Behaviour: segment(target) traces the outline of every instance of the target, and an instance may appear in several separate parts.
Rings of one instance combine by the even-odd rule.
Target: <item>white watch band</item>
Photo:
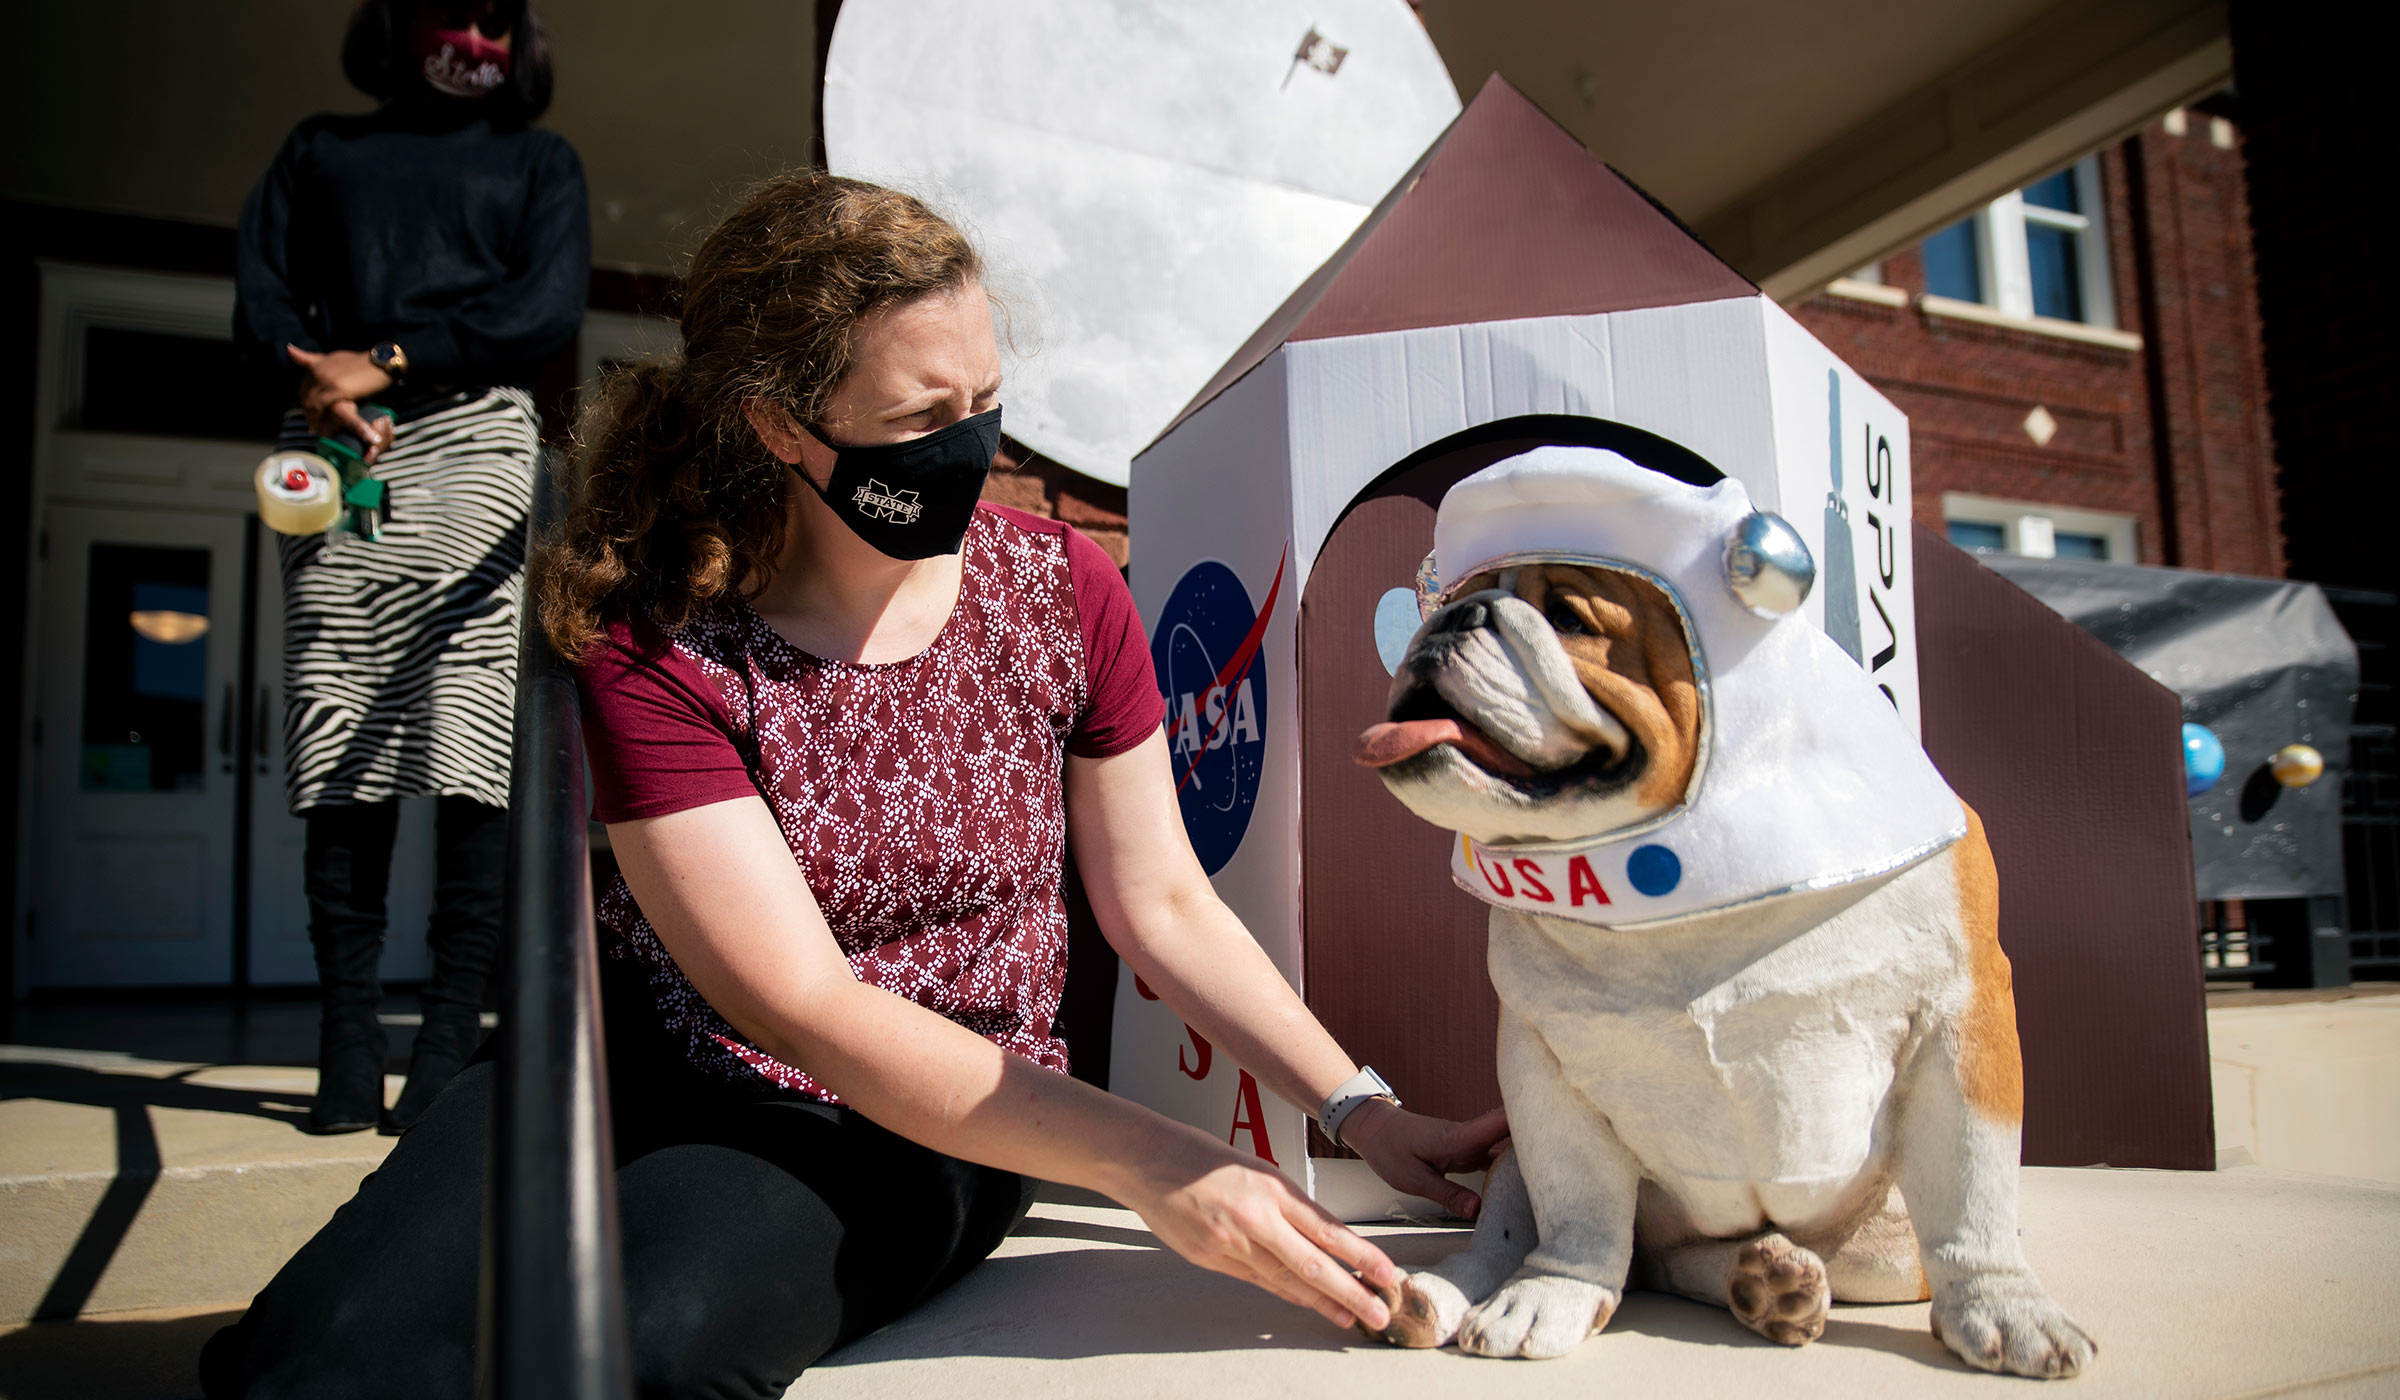
[[[1362,1104],[1375,1099],[1386,1099],[1396,1107],[1402,1103],[1391,1087],[1370,1067],[1362,1067],[1355,1075],[1333,1091],[1320,1107],[1317,1117],[1320,1129],[1328,1141],[1342,1146],[1341,1128],[1348,1117]]]

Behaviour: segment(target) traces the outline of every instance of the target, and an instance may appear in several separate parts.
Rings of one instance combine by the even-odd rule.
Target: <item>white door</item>
[[[58,505],[48,512],[39,652],[41,681],[36,722],[39,802],[34,831],[33,980],[52,987],[225,983],[231,975],[236,767],[236,683],[239,667],[243,532],[239,516]]]
[[[254,740],[249,762],[253,781],[250,914],[250,978],[254,985],[304,985],[316,981],[302,874],[305,825],[286,808],[283,732],[282,594],[278,536],[261,526],[258,535],[255,687],[249,700]],[[404,802],[394,851],[387,909],[389,920],[381,971],[386,981],[423,980],[431,971],[424,937],[433,888],[434,801],[425,797]]]
[[[246,629],[242,615],[243,516],[211,511],[164,511],[58,504],[49,511],[41,627],[30,983],[50,987],[225,985],[234,974],[237,783],[250,781],[249,979],[256,985],[306,985],[316,980],[301,873],[305,827],[284,805],[281,578],[275,535],[258,526],[255,615]],[[433,888],[434,802],[404,802],[393,860],[382,976],[388,981],[420,981],[431,973],[425,935]],[[244,646],[255,647],[253,691],[237,696]],[[239,753],[244,709],[252,721],[250,753]]]
[[[262,415],[260,441],[165,436],[157,424],[94,423],[90,412],[99,334],[222,343],[234,311],[232,281],[42,263],[32,493],[39,541],[24,618],[27,724],[21,748],[16,988],[230,983],[242,916],[234,895],[247,844],[249,975],[259,983],[313,982],[301,872],[304,827],[283,806],[281,580],[275,536],[255,523],[252,478],[273,419]],[[384,977],[414,981],[429,971],[423,933],[432,893],[433,802],[404,803],[392,875]],[[249,609],[244,607],[244,558],[256,558]],[[238,841],[241,784],[248,784],[250,818]],[[264,715],[243,754],[242,733]]]

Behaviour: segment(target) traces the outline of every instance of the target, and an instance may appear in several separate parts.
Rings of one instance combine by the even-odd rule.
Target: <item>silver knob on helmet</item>
[[[1742,518],[1728,537],[1725,554],[1726,581],[1731,592],[1751,613],[1774,621],[1798,611],[1815,583],[1816,566],[1807,544],[1787,521],[1772,512],[1759,511]]]

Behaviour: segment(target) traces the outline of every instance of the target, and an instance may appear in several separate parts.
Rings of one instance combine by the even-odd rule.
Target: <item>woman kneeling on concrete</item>
[[[682,357],[622,370],[586,425],[573,516],[536,565],[543,624],[580,667],[596,806],[624,872],[598,906],[631,1351],[644,1395],[776,1395],[827,1350],[887,1323],[974,1267],[1022,1218],[1036,1179],[1092,1188],[1131,1206],[1177,1252],[1346,1324],[1386,1320],[1371,1287],[1398,1281],[1396,1267],[1249,1154],[1073,1079],[1055,1030],[1068,942],[1061,873],[1070,853],[1107,939],[1147,986],[1289,1102],[1355,1106],[1336,1130],[1389,1184],[1471,1215],[1478,1201],[1441,1173],[1481,1167],[1503,1124],[1440,1122],[1399,1109],[1324,1031],[1208,883],[1182,828],[1148,648],[1126,587],[1100,548],[1063,524],[977,503],[1000,438],[1001,367],[977,252],[912,197],[808,172],[761,186],[702,244],[684,289]],[[478,1245],[491,1066],[482,1062],[454,1081],[364,1189],[210,1348],[210,1394],[468,1395],[473,1387]]]

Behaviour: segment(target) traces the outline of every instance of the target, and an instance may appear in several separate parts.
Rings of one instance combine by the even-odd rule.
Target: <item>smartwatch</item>
[[[408,360],[405,352],[397,342],[387,341],[372,345],[365,353],[370,363],[396,381],[404,379],[408,371]]]
[[[1333,1143],[1344,1146],[1340,1134],[1344,1122],[1359,1107],[1370,1100],[1382,1099],[1399,1108],[1401,1101],[1389,1085],[1370,1067],[1362,1067],[1355,1075],[1333,1091],[1318,1110],[1317,1122],[1325,1137]]]

